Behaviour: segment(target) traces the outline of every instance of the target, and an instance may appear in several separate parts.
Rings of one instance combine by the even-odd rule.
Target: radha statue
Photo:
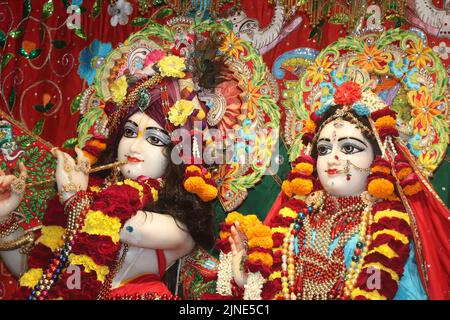
[[[447,80],[440,70],[440,62],[433,53],[419,60],[408,60],[419,55],[403,58],[402,52],[413,47],[421,54],[423,43],[415,33],[394,29],[379,35],[367,35],[358,39],[341,39],[322,51],[300,79],[286,121],[285,136],[293,135],[291,149],[292,169],[283,183],[281,193],[262,226],[249,225],[249,217],[234,213],[229,215],[221,227],[222,231],[218,246],[221,250],[217,290],[221,296],[240,296],[246,299],[402,299],[448,299],[448,277],[450,265],[448,257],[449,211],[426,180],[430,167],[420,166],[425,157],[414,158],[412,146],[407,147],[404,141],[408,134],[418,135],[424,140],[433,139],[432,147],[419,151],[438,162],[444,156],[448,140],[448,127],[443,116],[447,113],[447,100],[443,94]],[[408,113],[396,111],[395,94],[406,93],[411,110],[407,123],[402,117]],[[382,50],[383,45],[390,49]]]

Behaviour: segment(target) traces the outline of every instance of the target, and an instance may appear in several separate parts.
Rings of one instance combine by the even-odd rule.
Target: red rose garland
[[[23,298],[27,296],[31,299],[96,299],[108,273],[112,270],[121,247],[119,240],[119,232],[125,222],[151,201],[157,201],[157,191],[160,187],[159,182],[151,179],[140,181],[126,179],[102,190],[95,186],[91,188],[92,192],[80,194],[80,199],[88,194],[92,199],[91,205],[86,208],[82,214],[83,218],[79,223],[75,234],[72,240],[65,239],[66,232],[62,227],[65,223],[61,217],[67,218],[62,207],[56,199],[50,201],[43,223],[42,233],[37,244],[30,253],[29,266],[29,271],[22,276],[20,280],[21,287],[18,294]],[[81,271],[81,288],[68,288],[67,281],[71,274],[67,272],[67,266],[72,265],[79,267]],[[48,236],[59,232],[63,233],[59,236]],[[51,265],[45,269],[50,259]]]

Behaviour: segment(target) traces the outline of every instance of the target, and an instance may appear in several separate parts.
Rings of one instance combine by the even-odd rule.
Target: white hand
[[[77,157],[77,162],[68,154],[57,149],[55,151],[57,159],[57,165],[55,177],[56,179],[58,191],[61,196],[60,197],[61,202],[64,202],[72,196],[78,191],[83,191],[87,190],[89,178],[89,174],[77,169],[80,164],[84,161],[89,161],[84,155],[81,149],[76,145],[75,150]]]
[[[232,273],[234,280],[238,286],[242,288],[245,284],[247,280],[247,275],[241,268],[241,263],[244,256],[246,256],[247,247],[246,246],[246,240],[247,240],[240,227],[239,222],[235,222],[235,223],[231,228],[231,235],[229,239],[232,255]]]
[[[18,207],[23,198],[25,191],[25,189],[18,191],[11,187],[12,184],[17,182],[17,180],[21,179],[25,181],[27,174],[26,166],[22,163],[19,164],[21,178],[18,178],[13,175],[6,175],[0,168],[0,222],[5,218]]]

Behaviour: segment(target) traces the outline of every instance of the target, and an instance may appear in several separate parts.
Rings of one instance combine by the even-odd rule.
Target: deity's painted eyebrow
[[[129,123],[135,126],[136,127],[138,127],[138,124],[135,122],[131,120],[127,120],[126,123]]]
[[[323,141],[325,141],[330,142],[331,140],[327,138],[322,138],[318,140],[318,142]]]
[[[361,143],[367,147],[368,147],[366,143],[359,139],[352,137],[341,137],[343,138],[339,138],[338,141],[338,142],[342,140],[349,139],[355,140]]]

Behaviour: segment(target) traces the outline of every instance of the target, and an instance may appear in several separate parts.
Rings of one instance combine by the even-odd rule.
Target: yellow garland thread
[[[399,277],[397,273],[391,269],[378,262],[370,262],[372,263],[368,263],[363,266],[362,269],[367,269],[365,268],[373,267],[377,269],[382,270],[390,274],[392,279],[397,282],[399,281]]]
[[[373,234],[372,238],[373,238],[374,241],[379,235],[386,234],[393,236],[395,239],[400,241],[405,245],[409,243],[409,241],[408,237],[401,233],[397,231],[389,229],[384,229],[379,231],[378,231]]]
[[[393,217],[404,220],[405,221],[409,224],[408,225],[410,224],[410,219],[407,213],[395,210],[392,210],[388,209],[386,210],[379,211],[375,214],[374,218],[374,222],[377,223],[380,219],[384,217],[393,218]]]
[[[105,280],[106,275],[108,275],[109,271],[109,267],[96,264],[92,258],[86,255],[82,255],[70,254],[68,258],[69,258],[70,263],[73,265],[81,265],[85,268],[85,272],[90,273],[88,272],[95,271],[97,276],[97,280],[98,280],[103,283]]]
[[[283,207],[279,212],[279,214],[283,217],[297,218],[298,215],[295,211],[288,207]]]
[[[354,288],[356,289],[352,290],[351,295],[352,299],[356,298],[358,296],[362,296],[370,300],[387,300],[385,296],[382,295],[376,290],[369,292],[358,288]]]
[[[398,255],[388,244],[384,244],[374,248],[374,249],[368,252],[368,255],[376,252],[381,254],[385,256],[390,259],[398,257]]]
[[[65,233],[65,229],[60,226],[56,226],[52,225],[54,226],[43,226],[41,229],[41,234],[40,238],[35,243],[39,243],[49,248],[53,251],[64,244],[64,242],[62,238]]]
[[[33,268],[31,269],[30,269],[20,277],[19,282],[20,286],[31,288],[34,288],[42,277],[43,275],[43,270],[40,268]]]
[[[119,234],[121,227],[120,219],[116,217],[110,217],[104,214],[100,211],[95,211],[89,210],[86,215],[84,225],[81,231],[92,235],[99,235],[110,236],[113,242],[116,243],[121,239]]]

